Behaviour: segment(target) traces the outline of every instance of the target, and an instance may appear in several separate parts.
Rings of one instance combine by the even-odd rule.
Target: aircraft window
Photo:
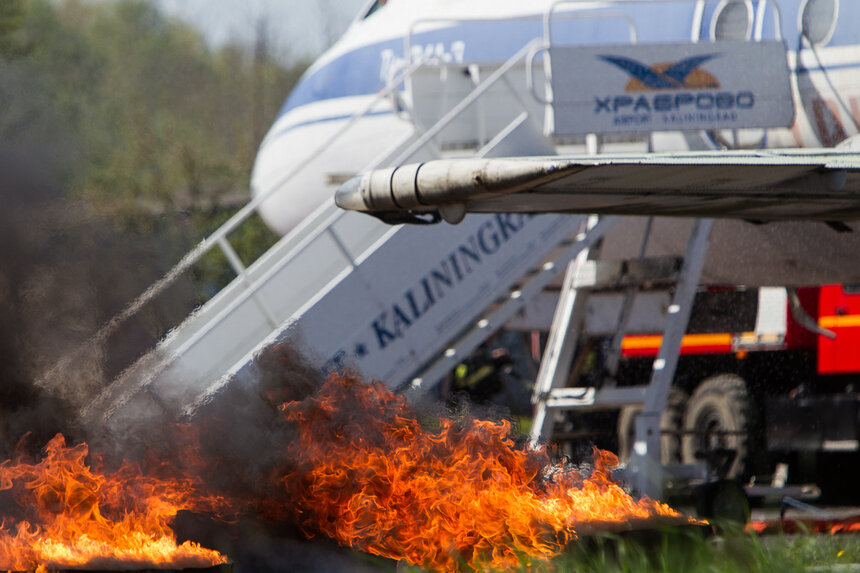
[[[832,36],[836,25],[838,14],[838,0],[805,0],[800,16],[799,28],[802,35],[812,44],[816,46],[827,44]]]
[[[366,18],[370,16],[381,8],[384,7],[388,0],[376,0],[369,9],[363,18]]]
[[[750,0],[722,0],[715,11],[711,23],[711,40],[729,40],[742,41],[750,39],[752,30],[753,8]]]

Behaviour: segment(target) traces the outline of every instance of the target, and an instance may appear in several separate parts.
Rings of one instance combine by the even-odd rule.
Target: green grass
[[[736,529],[723,531],[720,535],[704,536],[701,531],[685,530],[666,530],[617,535],[607,534],[592,536],[571,543],[564,554],[548,562],[533,562],[523,558],[524,565],[518,571],[598,573],[805,573],[812,571],[849,571],[850,564],[860,563],[860,535],[827,536],[809,534],[756,536]],[[424,571],[418,567],[401,567],[397,571]]]
[[[805,572],[814,569],[824,571],[838,570],[838,566],[860,562],[860,537],[851,535],[831,536],[804,534],[788,536],[774,535],[760,537],[739,531],[724,531],[720,536],[706,537],[691,531],[675,531],[650,534],[641,538],[606,535],[571,544],[566,554],[546,564],[545,570],[579,572],[656,572],[664,573],[685,572],[720,573],[724,572],[781,573]]]

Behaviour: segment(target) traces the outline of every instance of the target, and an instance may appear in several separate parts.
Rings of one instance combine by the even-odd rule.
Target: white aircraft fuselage
[[[630,44],[633,29],[638,43],[715,42],[722,40],[780,40],[785,44],[796,119],[791,127],[733,132],[704,131],[656,133],[649,140],[649,151],[714,150],[729,145],[764,147],[829,147],[859,132],[860,107],[860,1],[769,0],[577,2],[494,0],[391,0],[367,4],[343,37],[308,69],[291,94],[260,147],[252,178],[253,193],[268,195],[259,212],[273,229],[285,235],[323,203],[330,202],[340,182],[368,168],[396,142],[415,132],[415,125],[392,98],[377,97],[390,83],[410,67],[431,59],[462,71],[472,63],[505,62],[535,39],[546,39],[547,21],[553,45]],[[723,219],[716,224],[702,282],[714,284],[789,285],[860,281],[860,225],[794,221],[762,224]],[[690,220],[660,218],[653,228],[648,255],[681,254]],[[606,239],[604,257],[624,257],[638,250],[644,220],[633,219]],[[408,106],[411,92],[400,85],[393,90]],[[585,149],[585,141],[571,140],[566,145]],[[615,138],[623,147],[631,141]]]

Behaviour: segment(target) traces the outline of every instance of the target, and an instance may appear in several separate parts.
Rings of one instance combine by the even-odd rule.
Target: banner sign
[[[718,129],[790,127],[794,119],[794,109],[785,45],[778,41],[762,42],[727,42],[684,44],[639,44],[575,47],[554,47],[550,49],[555,135],[572,135]]]

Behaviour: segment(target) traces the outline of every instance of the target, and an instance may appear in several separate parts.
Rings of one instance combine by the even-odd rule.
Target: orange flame
[[[453,570],[462,566],[504,568],[522,565],[521,557],[543,559],[557,555],[578,533],[596,528],[625,527],[632,521],[664,517],[682,519],[671,507],[646,498],[636,501],[611,480],[610,468],[618,464],[612,453],[595,450],[594,467],[589,476],[569,464],[551,465],[545,449],[533,450],[515,445],[509,422],[432,420],[433,429],[424,429],[403,398],[395,396],[379,383],[367,385],[356,378],[332,375],[313,397],[281,406],[286,419],[297,424],[300,437],[287,447],[294,467],[281,478],[296,512],[298,524],[309,537],[321,533],[359,550],[439,570]]]
[[[125,463],[114,473],[95,473],[86,463],[88,444],[67,447],[63,436],[58,434],[46,446],[44,459],[34,464],[8,460],[0,465],[0,491],[9,490],[20,508],[18,518],[3,517],[0,523],[0,570],[37,570],[71,568],[86,566],[92,568],[116,567],[120,562],[123,568],[144,568],[168,566],[172,568],[209,567],[227,562],[226,557],[192,542],[177,544],[169,523],[180,509],[214,509],[220,500],[195,495],[192,480],[183,478],[167,480],[144,477],[134,465]]]

